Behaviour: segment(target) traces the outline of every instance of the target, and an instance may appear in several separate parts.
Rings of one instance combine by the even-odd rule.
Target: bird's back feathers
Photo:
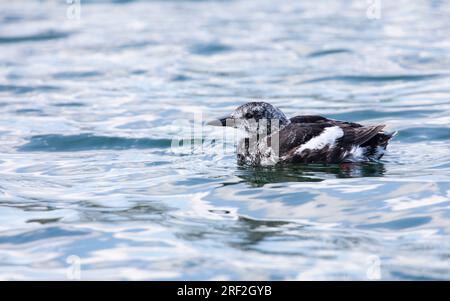
[[[338,163],[348,161],[362,161],[377,160],[381,158],[389,140],[392,138],[393,134],[388,134],[382,131],[385,125],[364,126],[357,123],[328,119],[324,117],[307,115],[308,116],[296,116],[290,119],[291,123],[285,127],[278,133],[279,137],[280,153],[280,163]]]

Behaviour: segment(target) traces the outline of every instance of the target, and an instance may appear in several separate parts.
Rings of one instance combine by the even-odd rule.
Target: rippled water
[[[382,1],[381,19],[368,19],[366,1],[111,1],[82,1],[80,19],[75,21],[66,1],[1,1],[0,10],[0,279],[70,279],[73,266],[81,263],[81,279],[379,279],[450,279],[450,4],[446,1]],[[207,151],[190,153],[185,147],[170,148],[173,137],[189,137],[194,112],[203,112],[205,118],[225,114],[241,103],[256,99],[268,100],[290,114],[313,114],[366,123],[385,123],[389,130],[400,131],[380,164],[337,166],[300,166],[261,169],[238,167],[232,155]],[[221,139],[222,133],[216,129],[204,128],[205,136]]]

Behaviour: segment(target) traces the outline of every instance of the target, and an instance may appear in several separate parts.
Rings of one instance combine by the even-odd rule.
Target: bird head
[[[264,128],[260,124],[265,124],[269,128],[275,121],[280,128],[286,126],[290,122],[283,112],[270,104],[265,102],[249,102],[238,107],[230,114],[224,117],[208,122],[207,125],[220,126],[225,126],[237,128],[243,130],[248,133],[255,133]]]

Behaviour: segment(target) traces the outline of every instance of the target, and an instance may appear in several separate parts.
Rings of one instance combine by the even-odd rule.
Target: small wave
[[[223,52],[230,51],[232,48],[229,46],[223,44],[217,43],[201,43],[191,46],[190,51],[191,53],[201,55],[212,55]]]
[[[347,53],[351,53],[353,52],[347,49],[329,49],[327,50],[315,51],[307,55],[309,56],[306,57],[312,58],[325,56],[337,54]]]
[[[19,115],[23,115],[40,116],[46,116],[46,114],[41,110],[40,109],[24,108],[25,109],[20,109],[15,111],[15,114]]]
[[[396,220],[383,223],[377,223],[360,225],[359,227],[363,229],[374,229],[379,228],[391,230],[400,230],[414,227],[418,227],[428,223],[433,219],[430,217],[424,216],[426,217],[417,217],[398,219]]]
[[[1,23],[5,24],[12,23],[16,23],[22,21],[24,19],[23,16],[17,15],[6,15],[2,17],[1,18]]]
[[[59,227],[49,227],[42,229],[34,230],[14,235],[0,236],[0,244],[24,244],[29,243],[40,240],[45,240],[58,237],[62,238],[64,237],[85,235],[88,233],[84,231],[63,229]]]
[[[52,75],[53,78],[56,79],[74,79],[90,77],[97,77],[102,75],[102,73],[95,71],[67,71],[65,72],[59,72]]]
[[[80,102],[61,102],[53,104],[53,106],[58,107],[81,107],[85,106],[85,104]]]
[[[66,135],[51,134],[49,135],[32,136],[29,142],[19,147],[17,151],[28,152],[38,151],[55,152],[69,152],[95,150],[119,150],[134,149],[157,148],[167,148],[171,146],[171,139],[132,138],[104,136],[98,136],[90,134]]]
[[[190,77],[185,75],[179,74],[180,75],[176,75],[171,78],[171,80],[175,82],[179,82],[191,80],[191,78]]]
[[[432,127],[417,127],[415,128],[410,128],[399,131],[398,139],[407,142],[416,142],[421,141],[438,140],[440,141],[445,140],[450,140],[450,129],[441,127],[440,128]]]
[[[42,225],[52,223],[59,222],[61,219],[61,217],[57,217],[59,218],[46,218],[30,219],[25,222],[28,223],[38,223]]]
[[[55,86],[46,85],[32,86],[9,85],[1,85],[0,83],[0,92],[9,92],[17,94],[23,94],[37,91],[38,92],[48,92],[60,90],[61,89]]]
[[[341,120],[350,120],[355,121],[371,119],[387,117],[397,117],[406,119],[411,118],[425,117],[430,114],[437,113],[437,110],[414,110],[392,111],[366,110],[360,110],[358,111],[345,112],[341,113],[329,114],[327,116],[334,119]]]
[[[307,80],[300,83],[312,83],[330,81],[335,81],[353,83],[378,82],[403,81],[419,81],[433,79],[445,76],[444,75],[438,74],[430,74],[426,75],[386,75],[382,76],[362,75],[351,75],[333,76],[316,78]]]
[[[148,46],[153,46],[158,44],[154,41],[138,41],[136,42],[132,42],[123,44],[115,48],[116,49],[133,49],[144,48]]]
[[[70,34],[67,32],[50,31],[46,31],[46,32],[37,33],[37,34],[18,36],[6,36],[0,37],[0,44],[14,43],[27,42],[32,42],[50,40],[60,39],[68,37]]]

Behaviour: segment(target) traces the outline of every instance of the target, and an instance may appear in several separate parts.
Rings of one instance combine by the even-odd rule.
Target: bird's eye
[[[244,117],[247,119],[249,119],[253,118],[253,115],[250,113],[246,113]]]

